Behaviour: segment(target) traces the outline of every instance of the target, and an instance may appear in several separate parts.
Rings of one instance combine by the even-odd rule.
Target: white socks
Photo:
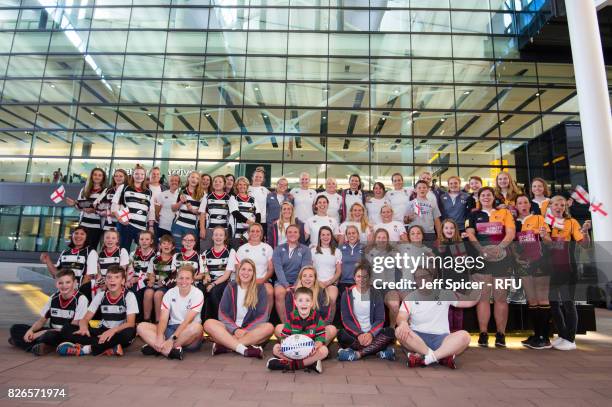
[[[435,357],[434,352],[430,349],[428,349],[428,353],[425,356],[424,361],[426,365],[429,365],[437,362],[437,358]]]
[[[242,344],[238,344],[236,347],[235,351],[243,356],[247,348],[246,346]]]
[[[91,345],[84,345],[81,349],[83,353],[83,354],[87,355],[91,354]]]

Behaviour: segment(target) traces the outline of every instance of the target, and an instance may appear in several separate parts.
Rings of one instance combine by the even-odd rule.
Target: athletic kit
[[[185,203],[182,203],[177,212],[175,223],[180,226],[185,228],[192,229],[198,229],[199,225],[198,220],[199,220],[198,215],[188,210],[187,204],[191,204],[194,210],[199,210],[201,201],[196,199],[192,196],[187,188],[183,188],[178,194],[177,203],[180,202],[181,195],[185,196],[186,200]]]
[[[96,251],[88,248],[87,246],[80,249],[66,249],[62,251],[55,265],[56,269],[66,268],[70,269],[74,272],[78,284],[80,287],[82,279],[86,274],[93,275],[97,274],[98,260],[98,255]]]

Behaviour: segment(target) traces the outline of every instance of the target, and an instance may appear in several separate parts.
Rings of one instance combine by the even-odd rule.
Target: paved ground
[[[574,352],[534,351],[520,348],[518,337],[510,339],[510,347],[506,350],[471,348],[457,360],[459,369],[454,371],[438,366],[421,369],[406,369],[403,355],[394,363],[374,359],[343,364],[333,359],[324,362],[324,374],[267,372],[264,361],[248,359],[235,355],[210,356],[210,344],[206,344],[201,353],[187,355],[182,362],[142,356],[138,351],[140,341],[135,342],[123,358],[97,357],[63,358],[53,355],[38,358],[11,348],[6,344],[7,326],[17,318],[33,318],[33,309],[42,298],[31,300],[29,306],[23,302],[23,297],[32,297],[32,286],[0,285],[0,387],[3,393],[0,397],[0,406],[35,405],[41,404],[3,399],[8,387],[68,385],[70,400],[44,403],[78,407],[111,406],[117,405],[178,407],[187,406],[279,406],[279,402],[297,405],[452,406],[608,406],[612,405],[612,311],[597,310],[599,332],[578,337],[579,350]],[[331,351],[334,357],[338,346],[334,344]],[[265,349],[269,357],[271,344]]]

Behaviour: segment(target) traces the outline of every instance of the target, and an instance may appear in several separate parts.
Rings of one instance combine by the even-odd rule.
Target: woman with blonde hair
[[[172,235],[175,241],[175,247],[179,252],[182,248],[182,238],[187,233],[193,233],[195,236],[199,236],[199,232],[200,218],[204,216],[199,210],[202,199],[204,196],[204,190],[201,183],[201,177],[198,172],[192,171],[188,176],[185,186],[180,190],[177,202],[171,206],[172,211],[177,212],[175,220],[171,228]]]
[[[516,211],[514,208],[516,201],[516,199],[522,192],[521,188],[516,183],[508,171],[502,171],[497,174],[495,182],[495,188],[496,208],[508,208],[514,215]]]
[[[339,245],[341,245],[346,239],[346,230],[349,225],[352,225],[358,228],[361,244],[367,244],[372,238],[373,229],[366,214],[366,209],[364,205],[359,202],[354,202],[350,208],[349,214],[346,220],[340,225],[339,230],[340,230]]]
[[[213,339],[212,356],[233,351],[247,357],[263,358],[263,349],[260,345],[269,339],[273,332],[274,328],[268,321],[268,308],[266,291],[262,285],[256,283],[256,265],[251,259],[245,259],[240,262],[236,276],[236,280],[228,283],[219,305],[219,319],[208,319],[204,324],[203,329]]]
[[[245,177],[238,177],[234,184],[234,194],[230,196],[228,203],[230,218],[230,225],[232,230],[232,234],[230,238],[231,247],[237,250],[247,239],[247,233],[250,226],[255,223],[259,223],[261,219],[261,210],[254,197],[249,194],[249,180]]]
[[[287,242],[286,229],[291,225],[295,225],[298,227],[300,234],[300,243],[305,243],[305,238],[304,223],[296,218],[294,207],[290,202],[286,201],[280,205],[280,214],[278,218],[272,222],[268,222],[267,242],[273,249],[280,245]]]

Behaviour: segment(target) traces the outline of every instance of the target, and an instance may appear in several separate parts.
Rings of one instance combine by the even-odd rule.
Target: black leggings
[[[10,337],[15,346],[26,351],[30,351],[33,346],[40,343],[43,343],[50,346],[55,347],[61,343],[62,337],[59,330],[51,329],[43,329],[44,333],[33,341],[29,342],[24,341],[24,336],[31,327],[31,325],[21,324],[16,324],[10,327]]]
[[[126,328],[118,332],[110,338],[107,342],[100,344],[98,342],[98,337],[104,333],[108,328],[93,328],[89,327],[90,336],[80,335],[75,334],[79,327],[71,325],[66,325],[61,332],[62,340],[83,345],[91,345],[92,354],[97,355],[120,344],[122,347],[126,347],[130,345],[136,336],[136,328]]]
[[[373,339],[370,345],[363,347],[359,342],[356,336],[344,329],[340,330],[337,337],[339,344],[341,348],[351,348],[360,353],[362,357],[378,353],[379,351],[383,350],[393,343],[395,339],[394,329],[390,327],[386,327],[381,330]]]
[[[571,342],[574,342],[577,330],[578,320],[578,316],[576,306],[573,300],[574,296],[574,286],[557,286],[555,287],[551,287],[550,296],[550,303],[553,320],[557,329],[559,336]]]
[[[204,320],[212,318],[213,319],[218,319],[218,313],[219,305],[225,289],[227,285],[227,281],[213,287],[210,292],[206,293],[206,298],[204,310]]]

